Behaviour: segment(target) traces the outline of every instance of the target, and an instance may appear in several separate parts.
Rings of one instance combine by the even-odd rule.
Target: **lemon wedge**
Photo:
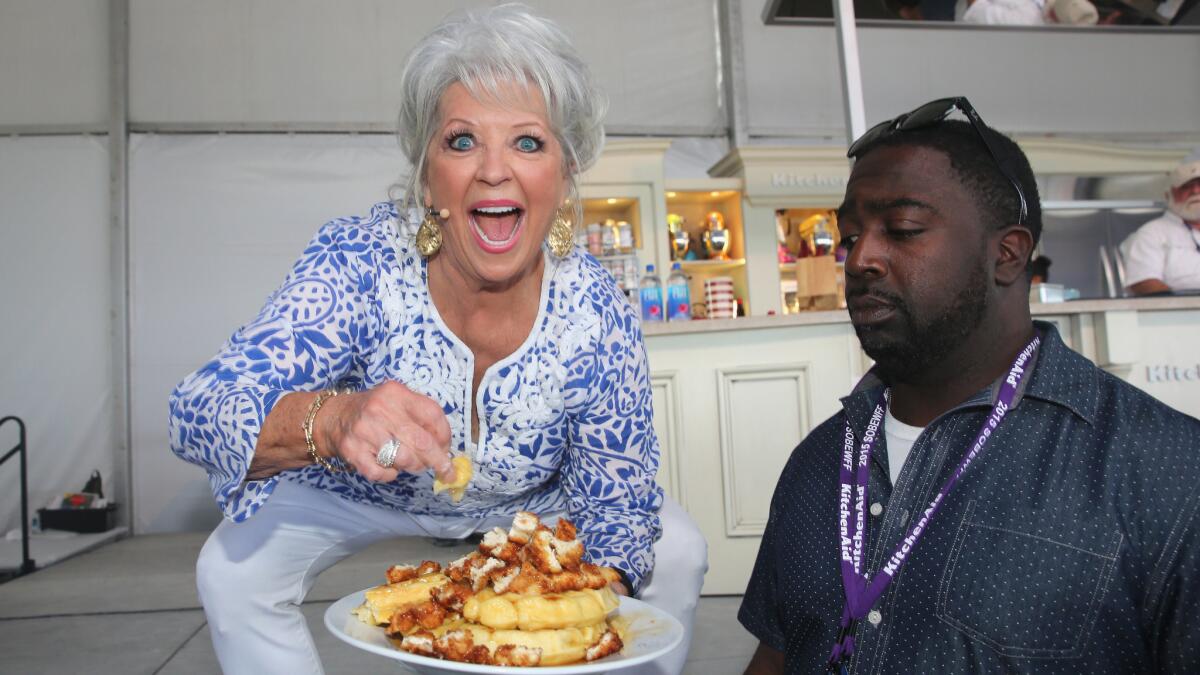
[[[473,469],[470,458],[464,455],[460,455],[452,458],[452,464],[455,470],[454,480],[450,482],[444,482],[436,478],[433,485],[434,495],[439,494],[444,491],[448,491],[453,502],[458,503],[462,498],[473,473]]]

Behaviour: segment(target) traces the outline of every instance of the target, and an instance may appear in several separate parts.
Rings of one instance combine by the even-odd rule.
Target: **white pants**
[[[244,673],[323,673],[320,659],[299,607],[320,574],[339,561],[384,538],[410,536],[460,538],[496,527],[508,528],[512,519],[505,517],[489,520],[412,515],[386,508],[358,504],[323,491],[283,480],[263,507],[244,523],[222,522],[208,538],[197,560],[197,585],[222,671],[229,675]],[[682,645],[644,669],[627,671],[641,675],[677,675],[683,669],[691,639],[694,614],[707,565],[707,544],[695,524],[677,503],[667,498],[660,512],[664,534],[654,547],[657,571],[644,582],[640,598],[678,618],[686,629]],[[363,579],[363,588],[377,581]]]

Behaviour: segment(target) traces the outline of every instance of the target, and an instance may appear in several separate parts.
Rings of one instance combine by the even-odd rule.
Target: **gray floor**
[[[220,672],[194,588],[194,561],[205,536],[201,534],[139,536],[119,541],[0,586],[0,673],[129,673],[195,674]],[[435,548],[423,539],[385,541],[333,567],[319,579],[303,608],[328,673],[403,673],[395,663],[352,647],[331,636],[321,621],[323,611],[336,599],[375,583],[389,563],[427,559],[446,561],[461,555],[467,548]],[[733,675],[742,672],[757,642],[735,621],[739,597],[705,597],[701,601],[686,675]]]

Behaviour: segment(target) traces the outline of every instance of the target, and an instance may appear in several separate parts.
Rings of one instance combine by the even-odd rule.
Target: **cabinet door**
[[[662,453],[658,482],[684,506],[704,534],[709,545],[709,567],[703,592],[707,595],[744,593],[769,515],[771,500],[782,470],[795,447],[811,429],[841,408],[838,397],[848,391],[861,372],[861,351],[849,321],[824,324],[783,326],[771,328],[652,335],[647,341],[654,400],[654,422]]]

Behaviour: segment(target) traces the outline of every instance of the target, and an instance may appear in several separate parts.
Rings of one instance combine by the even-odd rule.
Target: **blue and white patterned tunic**
[[[547,255],[538,316],[527,340],[515,352],[487,369],[472,402],[473,353],[444,325],[428,292],[425,261],[414,248],[415,224],[400,218],[393,203],[379,203],[368,216],[337,219],[323,226],[254,320],[235,332],[215,358],[181,382],[170,398],[170,438],[175,454],[206,469],[217,504],[235,523],[247,519],[267,501],[279,479],[296,481],[358,501],[413,513],[473,517],[506,516],[522,510],[544,513],[566,510],[577,525],[591,560],[623,570],[636,588],[653,566],[652,543],[658,536],[662,492],[655,482],[660,450],[652,424],[652,400],[645,350],[638,317],[601,265],[577,249],[562,261]],[[454,448],[470,453],[476,470],[464,497],[458,505],[432,491],[433,473],[402,474],[392,483],[374,483],[354,473],[330,473],[315,464],[260,480],[246,480],[263,420],[284,394],[336,387],[369,388],[394,379],[440,403],[447,416]],[[472,405],[478,406],[479,444],[470,441]]]

